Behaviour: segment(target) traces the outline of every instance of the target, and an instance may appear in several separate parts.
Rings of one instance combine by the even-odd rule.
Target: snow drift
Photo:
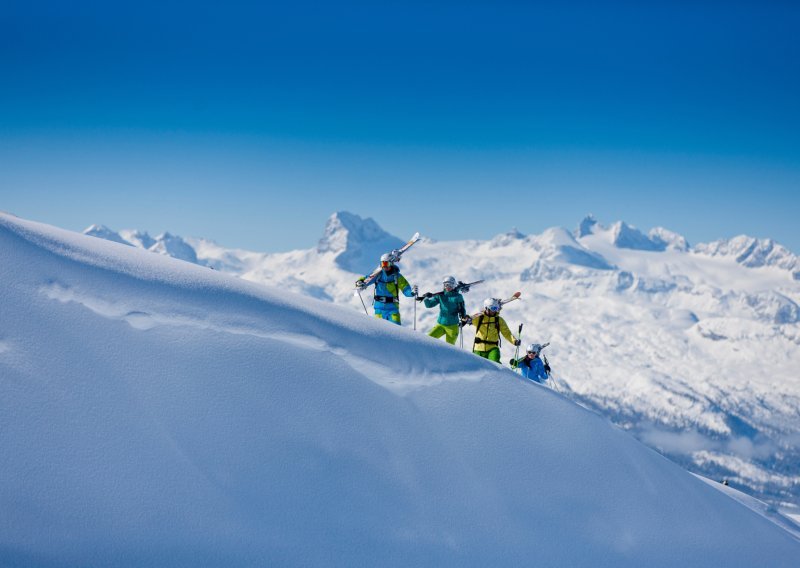
[[[671,463],[599,417],[508,371],[425,336],[330,304],[264,287],[196,265],[0,214],[0,473],[0,564],[12,566],[128,566],[337,565],[792,566],[800,554],[800,543],[786,531]]]

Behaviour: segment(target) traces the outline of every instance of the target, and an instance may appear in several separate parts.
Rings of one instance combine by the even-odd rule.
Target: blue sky
[[[698,242],[744,233],[775,238],[800,254],[800,39],[799,2],[625,2],[319,2],[136,3],[3,1],[0,22],[0,210],[78,231],[92,223],[213,238],[225,246],[274,251],[311,247],[321,235],[326,217],[340,209],[371,217],[400,238],[417,231],[437,239],[487,238],[515,227],[530,234],[558,224],[572,229],[590,211],[604,224],[623,219],[643,229],[662,225]]]

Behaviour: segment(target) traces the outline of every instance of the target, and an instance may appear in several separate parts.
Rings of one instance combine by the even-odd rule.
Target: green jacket
[[[460,317],[466,315],[463,296],[459,292],[453,291],[444,291],[444,292],[430,298],[425,298],[424,303],[427,308],[431,308],[439,305],[440,309],[440,313],[437,322],[442,325],[446,325],[450,326],[458,324]]]

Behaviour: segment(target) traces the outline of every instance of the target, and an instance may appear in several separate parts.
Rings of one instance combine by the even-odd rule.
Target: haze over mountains
[[[515,230],[486,241],[436,242],[426,238],[411,249],[400,264],[404,274],[423,291],[440,289],[441,277],[451,274],[464,281],[487,280],[466,296],[469,311],[478,311],[484,297],[505,297],[520,290],[524,301],[508,304],[503,313],[513,330],[523,322],[523,341],[552,342],[548,352],[560,389],[573,399],[601,413],[686,468],[743,489],[776,505],[800,502],[800,263],[797,256],[772,240],[744,236],[691,246],[682,236],[660,227],[645,233],[621,221],[605,227],[589,215],[574,231],[553,227],[536,236]],[[317,248],[273,254],[226,249],[202,238],[182,238],[167,234],[152,238],[139,232],[92,227],[86,233],[194,262],[253,281],[276,286],[364,311],[351,286],[356,277],[373,269],[380,255],[406,240],[384,232],[375,221],[340,211],[330,218]],[[417,306],[417,328],[424,332],[432,326],[437,313]],[[400,302],[405,326],[414,327],[413,301]],[[513,354],[513,347],[503,346],[503,362]],[[472,328],[466,331],[465,348],[472,346]]]

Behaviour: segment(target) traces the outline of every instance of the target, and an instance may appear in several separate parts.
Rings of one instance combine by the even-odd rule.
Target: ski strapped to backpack
[[[394,249],[389,253],[391,262],[394,263],[398,262],[404,253],[420,239],[420,235],[417,231],[406,244],[398,249]],[[358,293],[359,289],[363,288],[365,282],[368,282],[376,277],[381,272],[382,268],[380,265],[369,274],[358,279],[355,284],[356,288],[356,293]]]
[[[517,291],[510,297],[508,299],[500,300],[499,301],[501,307],[506,304],[515,300],[520,299],[521,293],[522,292]]]
[[[478,280],[470,283],[466,283],[459,281],[457,285],[451,291],[458,292],[462,292],[466,293],[470,291],[471,286],[484,282],[484,280]],[[428,293],[417,297],[416,300],[420,302],[427,298],[431,298],[441,296],[446,292],[443,290],[438,292],[432,293]]]

